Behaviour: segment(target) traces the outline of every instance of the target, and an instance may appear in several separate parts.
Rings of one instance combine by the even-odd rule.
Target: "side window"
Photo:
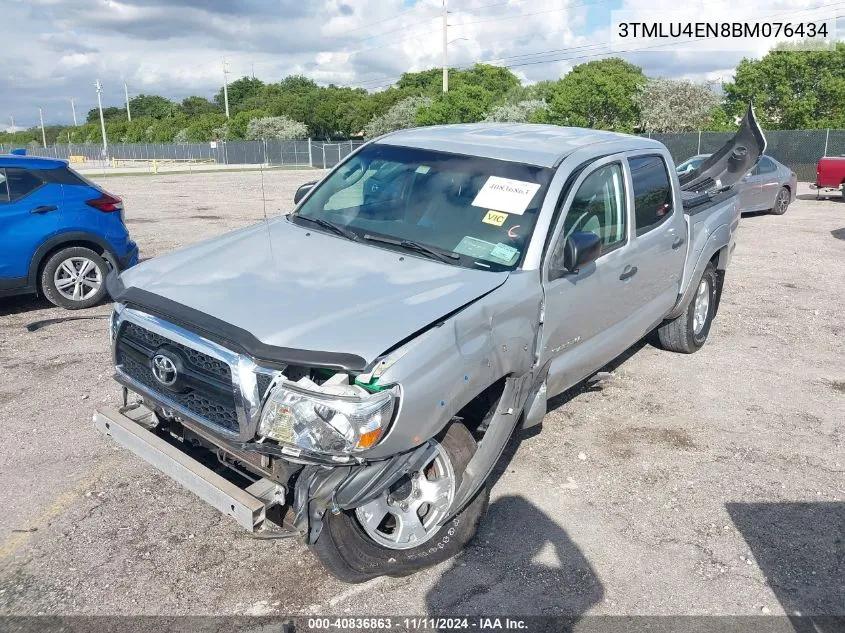
[[[9,201],[8,190],[8,185],[6,180],[5,171],[4,169],[0,168],[0,203],[6,203]]]
[[[579,187],[575,195],[565,218],[561,240],[575,232],[594,232],[602,238],[602,254],[625,243],[627,234],[623,171],[620,164],[614,163],[600,167],[586,177]]]
[[[772,160],[765,157],[763,157],[758,164],[758,169],[760,174],[765,174],[775,172],[777,168],[776,167]]]
[[[631,171],[634,197],[636,230],[637,236],[641,236],[660,225],[672,212],[672,192],[670,180],[664,160],[659,155],[633,157],[628,160]]]
[[[9,199],[13,202],[22,198],[29,194],[42,185],[43,181],[28,170],[20,168],[6,168],[6,179],[8,190]]]

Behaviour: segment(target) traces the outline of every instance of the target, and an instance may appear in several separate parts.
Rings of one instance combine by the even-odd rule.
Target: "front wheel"
[[[358,508],[337,514],[326,513],[320,536],[311,548],[328,571],[341,580],[354,583],[362,582],[381,575],[404,576],[448,559],[458,553],[472,538],[487,506],[489,494],[486,485],[460,513],[443,526],[438,525],[444,518],[460,485],[464,471],[477,446],[470,432],[462,424],[454,422],[439,439],[434,456],[418,470],[403,477],[377,498]]]
[[[671,351],[683,353],[693,353],[703,346],[707,338],[715,313],[719,298],[720,286],[715,268],[712,263],[708,263],[699,281],[691,301],[682,314],[660,326],[657,331],[660,342],[663,348]]]
[[[778,193],[775,200],[774,205],[770,212],[774,215],[783,215],[788,209],[791,199],[790,190],[783,186]]]

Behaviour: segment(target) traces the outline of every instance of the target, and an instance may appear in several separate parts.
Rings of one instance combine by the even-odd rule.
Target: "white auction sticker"
[[[540,186],[539,184],[491,176],[482,187],[473,201],[471,205],[519,215],[523,214]]]

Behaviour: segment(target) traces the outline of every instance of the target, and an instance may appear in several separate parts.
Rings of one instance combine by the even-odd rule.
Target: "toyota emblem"
[[[154,378],[160,383],[165,386],[171,386],[176,382],[178,375],[176,365],[171,358],[163,354],[158,354],[153,357],[151,367]]]

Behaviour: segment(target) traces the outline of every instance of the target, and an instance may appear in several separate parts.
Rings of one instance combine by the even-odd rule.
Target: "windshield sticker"
[[[481,222],[501,227],[504,223],[508,216],[508,214],[495,211],[491,210],[488,210]]]
[[[421,165],[416,168],[415,172],[421,174],[427,174],[430,170],[430,166],[422,165]]]
[[[454,252],[475,258],[484,259],[507,265],[513,265],[521,252],[517,249],[502,243],[494,244],[490,242],[469,236],[465,236],[458,245],[454,248]]]
[[[517,249],[502,243],[497,243],[489,254],[489,258],[499,261],[507,265],[512,265],[516,260],[519,254],[519,250]]]
[[[454,252],[476,258],[488,258],[490,253],[495,246],[494,244],[480,239],[469,236],[465,236],[454,249]]]
[[[471,205],[519,215],[523,214],[540,186],[539,184],[491,176],[482,187],[473,201]]]

